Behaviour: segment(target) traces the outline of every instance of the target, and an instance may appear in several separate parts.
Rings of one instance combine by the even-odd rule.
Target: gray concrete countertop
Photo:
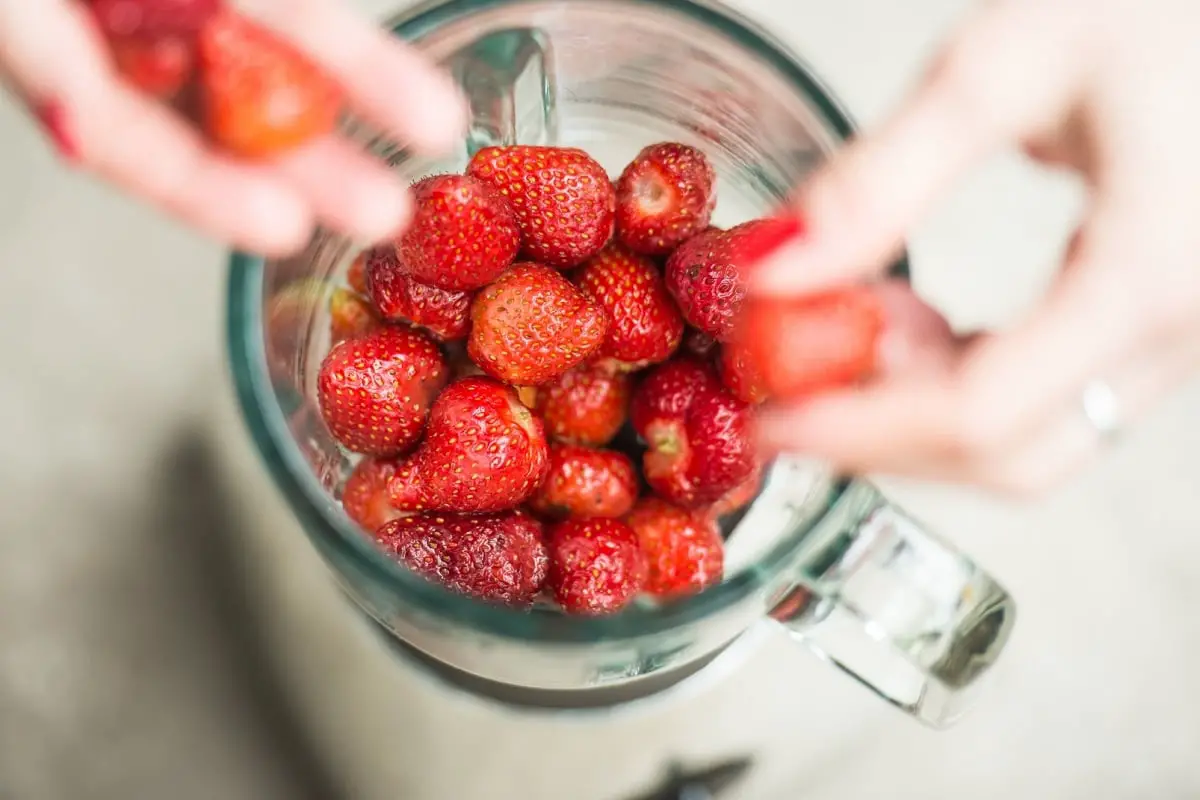
[[[56,164],[25,118],[8,102],[0,104],[0,333],[7,343],[0,360],[0,796],[34,800],[353,797],[368,798],[620,800],[652,784],[670,758],[696,765],[754,753],[757,766],[731,796],[750,798],[1183,798],[1200,796],[1200,688],[1200,631],[1191,611],[1200,598],[1199,387],[1194,384],[1156,412],[1101,464],[1044,503],[1017,508],[968,492],[896,484],[891,492],[1000,575],[1020,600],[1021,618],[1008,660],[981,709],[952,733],[933,734],[914,727],[808,656],[772,640],[739,672],[693,701],[600,725],[517,718],[444,693],[389,659],[347,611],[263,473],[232,407],[222,351],[222,249]],[[1076,187],[1010,159],[994,162],[963,187],[913,241],[918,287],[962,325],[999,320],[1019,311],[1042,285],[1077,207]],[[737,3],[804,52],[863,122],[875,121],[894,102],[935,42],[967,4],[962,0],[744,1]]]

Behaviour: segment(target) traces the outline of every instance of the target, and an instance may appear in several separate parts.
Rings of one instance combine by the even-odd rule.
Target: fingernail
[[[743,269],[750,273],[754,273],[775,254],[788,245],[802,238],[807,230],[801,217],[793,213],[785,213],[766,219],[755,235],[742,250]]]
[[[80,159],[80,151],[68,120],[65,107],[61,103],[54,101],[48,101],[35,106],[34,114],[59,155],[65,161],[70,164],[78,163]]]

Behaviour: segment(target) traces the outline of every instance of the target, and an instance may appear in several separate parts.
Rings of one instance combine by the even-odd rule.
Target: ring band
[[[1119,401],[1115,392],[1107,382],[1100,380],[1088,382],[1081,393],[1080,402],[1083,416],[1105,441],[1112,441],[1118,437],[1122,427]]]

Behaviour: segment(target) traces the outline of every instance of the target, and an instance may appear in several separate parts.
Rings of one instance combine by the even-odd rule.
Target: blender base
[[[491,680],[451,666],[402,641],[373,619],[366,617],[368,624],[389,650],[444,687],[463,692],[480,700],[516,711],[529,713],[548,712],[579,712],[615,710],[655,696],[679,685],[702,672],[722,655],[728,652],[741,637],[686,665],[620,684],[576,690],[541,689],[514,685]]]

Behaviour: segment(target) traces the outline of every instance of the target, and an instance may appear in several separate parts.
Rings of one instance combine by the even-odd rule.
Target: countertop
[[[886,483],[891,493],[989,567],[1017,595],[1021,614],[1011,649],[980,709],[948,734],[922,730],[788,643],[770,639],[743,668],[691,700],[597,725],[516,717],[443,692],[389,658],[346,608],[269,483],[237,419],[222,356],[223,253],[220,247],[56,163],[20,111],[0,101],[0,332],[9,343],[0,356],[0,675],[0,795],[22,800],[168,798],[387,798],[620,800],[652,786],[672,758],[690,767],[751,754],[756,766],[727,796],[758,798],[1186,798],[1200,796],[1200,687],[1200,628],[1190,613],[1200,600],[1200,506],[1191,505],[1200,482],[1200,385],[1192,383],[1143,421],[1100,463],[1046,500],[1018,506],[965,490]],[[991,163],[958,191],[913,239],[916,284],[960,326],[1000,322],[1020,313],[1043,285],[1079,205],[1077,186],[1039,173],[1014,157]],[[744,1],[735,4],[793,43],[868,126],[891,106],[967,3],[957,0]]]

